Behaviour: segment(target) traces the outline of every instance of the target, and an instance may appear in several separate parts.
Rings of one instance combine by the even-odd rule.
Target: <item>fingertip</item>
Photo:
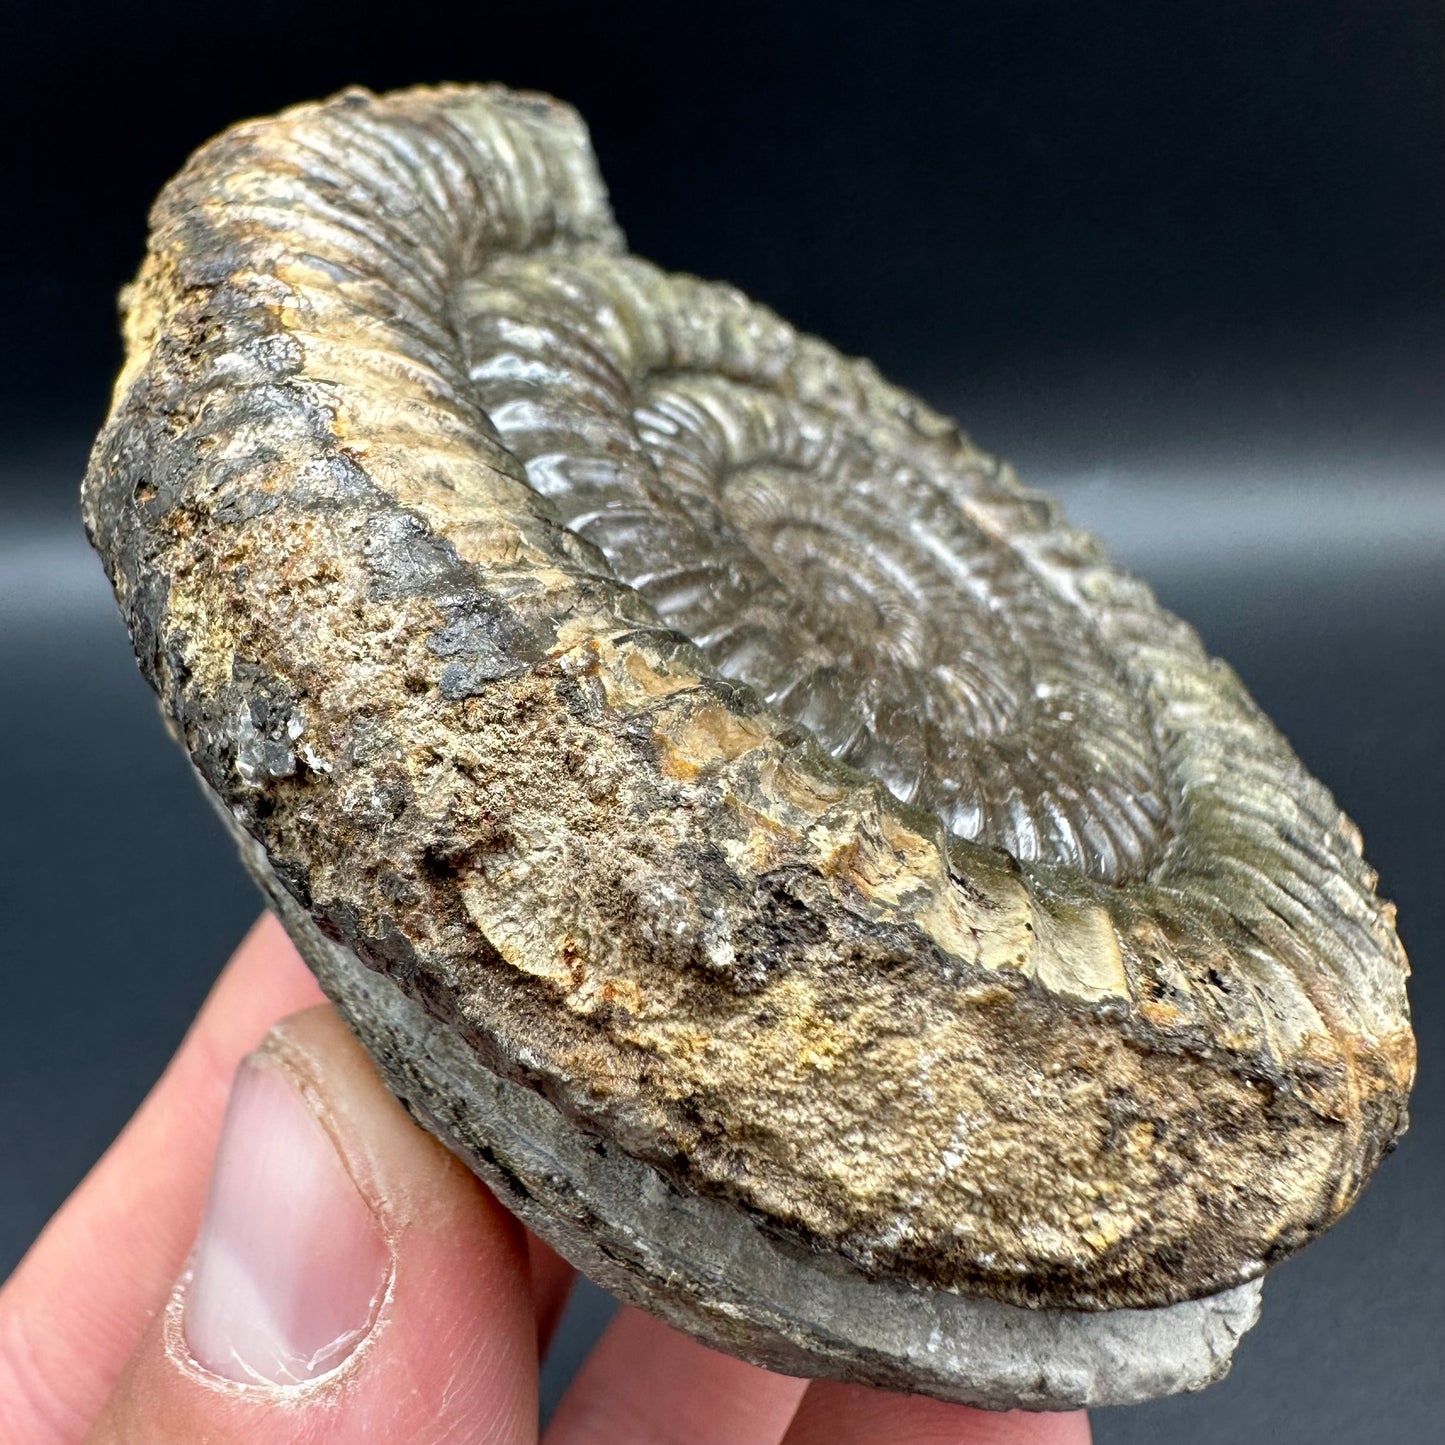
[[[245,934],[198,1017],[197,1026],[204,1023],[213,1002],[221,1002],[234,1021],[231,1031],[250,1048],[281,1018],[326,1000],[322,990],[277,917],[269,911],[260,915]]]
[[[438,1143],[421,1132],[386,1091],[372,1064],[330,1009],[316,1007],[282,1021],[238,1071],[193,1264],[142,1343],[102,1417],[105,1440],[161,1445],[198,1439],[264,1445],[301,1438],[318,1442],[385,1437],[428,1445],[488,1421],[487,1440],[522,1441],[535,1429],[536,1350],[525,1238],[515,1222]]]
[[[280,1015],[320,1002],[322,993],[277,921],[268,913],[252,926],[232,956],[165,1072],[119,1136],[55,1215],[0,1292],[0,1437],[41,1441],[75,1439],[66,1419],[92,1419],[145,1328],[158,1311],[195,1235],[204,1195],[206,1166],[213,1153],[233,1071]],[[54,1382],[42,1390],[34,1381]]]
[[[1090,1445],[1090,1429],[1085,1412],[988,1411],[953,1405],[926,1397],[901,1395],[833,1381],[818,1381],[810,1385],[782,1445],[873,1445],[884,1439],[891,1445]]]
[[[773,1373],[711,1349],[633,1307],[620,1310],[564,1395],[543,1445],[595,1445],[601,1441],[625,1441],[632,1445],[659,1445],[663,1442],[687,1441],[689,1445],[736,1445],[740,1442],[773,1442],[783,1433],[806,1387],[807,1382]]]

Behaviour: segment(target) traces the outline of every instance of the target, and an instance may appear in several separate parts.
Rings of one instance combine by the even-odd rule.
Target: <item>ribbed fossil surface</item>
[[[799,1270],[907,1301],[970,1300],[1061,1318],[1175,1305],[1237,1287],[1339,1217],[1400,1131],[1413,1065],[1401,950],[1354,829],[1221,662],[1054,508],[925,406],[728,287],[662,271],[625,251],[579,121],[565,106],[493,87],[342,96],[234,129],[202,148],[157,202],[146,265],[127,298],[128,358],[85,485],[86,523],[107,564],[145,672],[296,936],[398,1091],[536,1226],[613,1285],[715,1342],[769,1362],[1000,1402],[1064,1403],[1108,1390],[969,1386],[969,1365],[869,1341],[829,1306],[805,1322]],[[712,1210],[781,1263],[743,1288],[702,1242],[660,1244],[668,1211]],[[646,1226],[565,1160],[581,1141],[655,1195]],[[467,1091],[497,1087],[533,1133],[514,1137]],[[1202,1381],[1214,1368],[1113,1392],[1119,1399]]]

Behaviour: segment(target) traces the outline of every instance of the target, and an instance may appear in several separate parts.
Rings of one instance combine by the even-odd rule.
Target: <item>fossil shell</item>
[[[87,526],[108,567],[144,673],[294,936],[401,1096],[538,1230],[610,1286],[716,1344],[770,1364],[989,1403],[1051,1406],[1138,1398],[1207,1381],[1254,1316],[1257,1276],[1344,1212],[1401,1128],[1414,1059],[1400,946],[1353,827],[1223,665],[1055,509],[924,405],[725,286],[665,273],[625,251],[579,120],[559,103],[492,87],[341,96],[232,129],[199,151],[156,203],[147,260],[126,301],[127,360],[84,487]]]

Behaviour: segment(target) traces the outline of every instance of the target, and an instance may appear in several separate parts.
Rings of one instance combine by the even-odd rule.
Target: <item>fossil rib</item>
[[[1252,1279],[1342,1214],[1402,1127],[1414,1056],[1404,993],[1405,960],[1352,825],[1197,636],[945,419],[727,287],[661,272],[624,250],[579,120],[557,102],[491,87],[347,95],[233,129],[201,149],[156,203],[148,258],[127,300],[127,360],[84,487],[87,526],[108,567],[142,667],[290,928],[399,1093],[541,1231],[615,1287],[718,1344],[766,1362],[996,1404],[1138,1398],[1207,1381],[1253,1316]],[[1003,1337],[1033,1340],[1006,1367],[988,1352]]]

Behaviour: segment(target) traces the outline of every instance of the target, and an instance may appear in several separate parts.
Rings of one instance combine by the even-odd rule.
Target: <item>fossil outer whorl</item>
[[[861,1276],[1021,1305],[1088,1311],[1168,1305],[1239,1285],[1345,1211],[1400,1128],[1413,1065],[1401,950],[1352,825],[1196,635],[946,420],[727,287],[664,273],[625,252],[579,121],[562,105],[495,88],[348,95],[235,128],[201,150],[157,202],[148,259],[127,301],[128,358],[86,482],[85,509],[147,673],[204,778],[322,934],[384,974],[482,1062],[689,1197],[716,1202]]]

